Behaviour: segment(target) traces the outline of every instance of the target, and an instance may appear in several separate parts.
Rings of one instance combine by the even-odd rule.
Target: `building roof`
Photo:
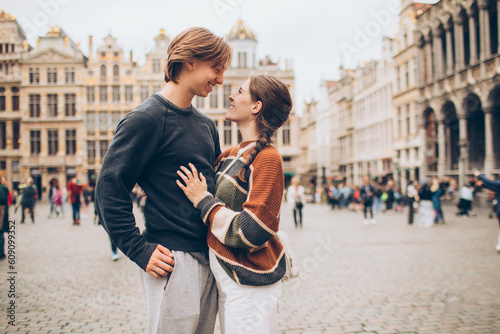
[[[0,21],[15,21],[16,19],[15,17],[8,13],[7,13],[3,10],[1,10],[0,13]]]
[[[247,39],[248,40],[252,40],[257,41],[257,37],[255,33],[250,29],[244,21],[240,19],[237,22],[233,27],[230,32],[228,36],[228,40],[233,40],[238,39],[243,40]]]
[[[413,4],[414,8],[414,11],[416,15],[417,18],[429,10],[433,5],[434,4],[422,3],[415,3]]]
[[[325,83],[326,81],[326,86],[328,90],[335,88],[339,85],[339,81],[326,80]]]

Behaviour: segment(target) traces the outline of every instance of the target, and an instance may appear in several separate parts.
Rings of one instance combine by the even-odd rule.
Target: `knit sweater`
[[[268,146],[259,153],[249,167],[245,162],[253,149],[246,151],[221,178],[221,174],[236,157],[238,151],[252,142],[247,141],[227,150],[216,160],[216,191],[214,196],[206,192],[197,199],[194,204],[200,211],[203,221],[210,227],[207,239],[208,246],[214,251],[219,262],[229,276],[237,283],[243,285],[257,286],[270,285],[280,280],[286,272],[286,266],[283,248],[276,236],[279,226],[279,217],[284,185],[282,162],[280,154],[274,146]],[[240,181],[236,176],[245,168],[245,182]]]

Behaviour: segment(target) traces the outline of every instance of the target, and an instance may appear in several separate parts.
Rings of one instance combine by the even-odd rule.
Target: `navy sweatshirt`
[[[207,179],[208,191],[213,193],[215,188],[213,163],[221,153],[218,132],[214,122],[195,108],[191,106],[185,109],[179,108],[158,94],[154,94],[139,106],[124,117],[117,127],[115,135],[104,158],[96,186],[96,207],[99,218],[113,241],[129,258],[145,270],[151,256],[158,243],[171,250],[191,252],[207,251],[207,227],[200,218],[200,212],[196,209],[177,185],[175,180],[180,179],[176,173],[181,165],[187,166],[190,161]],[[146,192],[147,198],[144,210],[146,228],[142,235],[136,225],[132,210],[133,206],[130,193],[136,183]]]

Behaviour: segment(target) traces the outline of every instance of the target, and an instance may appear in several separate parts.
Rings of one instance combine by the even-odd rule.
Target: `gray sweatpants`
[[[173,251],[175,263],[173,271],[166,278],[156,279],[141,269],[141,277],[145,294],[146,300],[150,334],[213,334],[218,309],[217,288],[209,264],[208,253]]]

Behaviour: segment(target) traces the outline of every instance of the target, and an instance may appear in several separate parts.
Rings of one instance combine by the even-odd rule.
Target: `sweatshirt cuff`
[[[210,213],[213,209],[214,208],[219,205],[224,205],[224,204],[221,200],[216,198],[211,194],[209,192],[205,192],[205,193],[199,196],[193,203],[198,210],[200,210],[202,221],[207,225],[209,225],[208,218],[208,217]]]
[[[156,249],[157,248],[157,244],[153,243],[149,244],[148,244],[146,249],[136,258],[138,259],[133,260],[137,265],[145,271],[151,257],[153,253]]]

